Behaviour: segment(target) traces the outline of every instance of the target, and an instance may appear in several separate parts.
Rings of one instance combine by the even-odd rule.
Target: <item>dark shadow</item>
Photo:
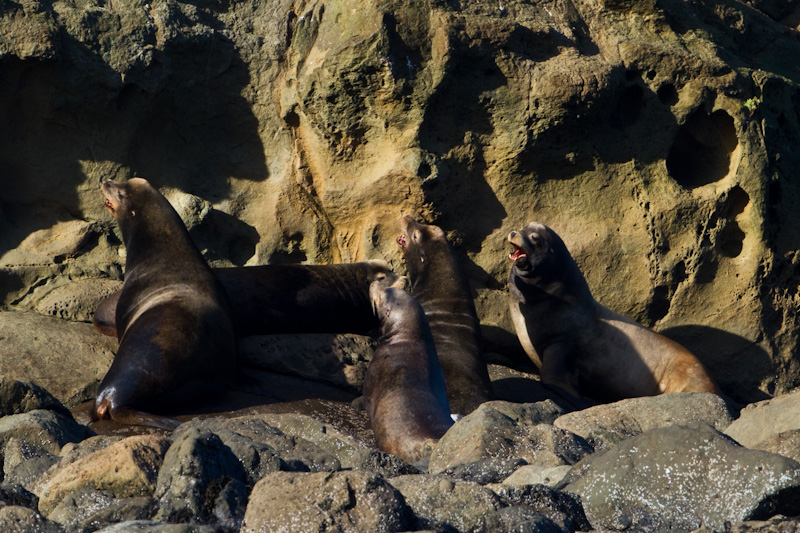
[[[230,177],[262,181],[268,177],[267,163],[258,130],[259,124],[242,92],[250,82],[249,70],[233,42],[220,32],[222,25],[211,10],[198,9],[191,21],[180,8],[170,12],[172,27],[187,31],[201,25],[206,31],[166,37],[166,43],[156,46],[155,26],[141,28],[136,42],[144,47],[141,54],[128,65],[124,78],[106,63],[99,44],[92,41],[107,37],[99,34],[79,42],[61,26],[56,57],[51,61],[28,60],[6,57],[0,60],[0,116],[5,117],[0,133],[0,174],[3,184],[0,199],[5,221],[0,238],[0,256],[17,246],[27,235],[61,221],[83,217],[77,188],[86,186],[85,166],[113,163],[130,169],[131,173],[146,178],[157,187],[170,186],[214,202],[230,196]],[[251,234],[231,249],[233,263],[241,262],[253,238]],[[42,16],[58,20],[51,7],[44,6]],[[42,216],[27,216],[36,206],[47,212]],[[102,17],[114,15],[99,11],[90,16]],[[109,175],[102,178],[126,178],[130,175]],[[248,234],[241,228],[233,233]],[[102,202],[98,184],[98,204]]]
[[[708,326],[687,325],[670,328],[659,332],[684,346],[697,356],[721,389],[734,400],[744,405],[770,398],[769,394],[759,389],[760,383],[776,373],[768,353],[756,344],[738,335]]]
[[[190,230],[190,234],[195,243],[210,263],[230,261],[234,266],[243,266],[255,253],[255,249],[260,237],[256,229],[235,217],[224,212],[212,209],[199,225]]]

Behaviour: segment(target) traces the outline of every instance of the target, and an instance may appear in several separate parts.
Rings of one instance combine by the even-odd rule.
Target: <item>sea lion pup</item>
[[[234,323],[240,336],[292,333],[342,333],[365,334],[378,328],[380,323],[373,312],[368,289],[373,281],[381,280],[391,285],[399,279],[386,261],[377,259],[348,264],[322,265],[283,264],[212,269],[228,295]],[[116,335],[114,310],[120,293],[114,293],[101,302],[94,314],[93,323],[100,332],[112,336]]]
[[[105,205],[117,220],[127,252],[124,283],[115,310],[115,321],[120,339],[116,357],[101,383],[91,414],[93,420],[108,418],[120,423],[147,425],[173,430],[178,421],[151,413],[186,402],[200,395],[212,393],[234,375],[236,360],[236,338],[225,293],[191,239],[180,218],[166,199],[144,179],[134,178],[124,183],[106,181],[102,183]]]
[[[370,286],[370,295],[377,315],[382,322],[380,339],[367,370],[363,385],[364,402],[379,449],[395,455],[408,462],[417,462],[431,453],[434,444],[453,424],[447,399],[444,376],[437,357],[433,339],[424,313],[419,303],[401,288],[388,286],[377,280]]]
[[[487,367],[483,357],[480,327],[469,286],[442,229],[436,226],[420,224],[408,215],[401,218],[401,234],[397,241],[402,251],[412,287],[412,293],[424,310],[430,325],[440,363],[445,376],[449,403],[454,413],[465,416],[483,403],[494,399]]]
[[[523,348],[540,370],[542,383],[576,398],[582,395],[604,403],[627,398],[675,392],[719,392],[699,360],[683,346],[603,306],[592,297],[588,284],[560,237],[552,229],[533,221],[521,230],[509,233],[508,241],[514,248],[508,259],[513,263],[509,280],[509,301],[512,320]]]

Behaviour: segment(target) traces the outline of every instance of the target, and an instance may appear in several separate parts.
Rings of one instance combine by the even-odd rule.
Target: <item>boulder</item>
[[[563,415],[554,422],[555,426],[572,432],[584,438],[597,450],[602,450],[625,439],[655,428],[673,425],[684,425],[694,422],[706,422],[719,431],[724,431],[731,423],[732,417],[723,399],[716,395],[708,393],[675,393],[646,397],[625,399],[614,403],[600,405]]]
[[[755,444],[750,446],[750,448],[775,453],[794,460],[800,462],[800,429],[781,432]]]
[[[517,487],[511,487],[503,484],[489,486],[505,504],[515,507],[521,507],[548,517],[564,531],[589,531],[591,527],[584,513],[580,500],[569,494],[541,485],[532,485]]]
[[[687,426],[673,426],[655,429],[621,442],[605,451],[588,457],[576,465],[562,484],[563,490],[580,496],[587,518],[594,529],[667,529],[692,530],[704,525],[717,530],[725,529],[725,523],[737,523],[749,520],[763,520],[779,513],[791,516],[800,513],[800,463],[778,455],[744,448],[706,424],[697,423]]]
[[[47,516],[70,494],[85,488],[111,493],[118,498],[152,496],[163,460],[171,443],[167,438],[153,435],[130,436],[107,447],[85,455],[70,463],[57,465],[40,478],[32,491],[39,496],[39,510]]]
[[[771,399],[751,404],[742,409],[738,418],[729,425],[725,433],[745,447],[751,447],[776,435],[787,431],[800,429],[800,419],[795,415],[800,409],[800,388],[787,394],[781,395]]]
[[[0,418],[0,447],[14,439],[40,446],[50,453],[56,454],[60,451],[62,446],[70,442],[79,442],[93,435],[93,433],[88,427],[78,424],[69,413],[65,415],[49,410],[33,410],[25,413],[10,415]]]
[[[567,475],[571,469],[571,465],[565,465],[553,467],[544,467],[533,465],[524,465],[517,469],[503,480],[503,484],[516,487],[520,487],[528,485],[543,485],[551,487],[557,486]]]
[[[26,507],[11,505],[0,507],[0,530],[11,532],[23,532],[34,531],[38,533],[63,533],[64,529],[58,524],[43,517],[34,510]]]
[[[263,479],[253,488],[242,528],[242,533],[265,531],[278,533],[295,531],[344,532],[360,533],[366,531],[392,532],[409,530],[413,523],[413,516],[400,493],[379,475],[356,470],[343,472],[321,473],[277,472],[270,474]]]
[[[478,531],[483,527],[488,517],[505,506],[494,492],[473,482],[453,480],[445,476],[429,475],[404,475],[390,479],[391,483],[401,494],[418,519],[417,529],[435,529],[448,527],[460,531]]]
[[[456,466],[492,458],[519,457],[528,463],[549,467],[575,463],[592,450],[591,446],[580,437],[549,424],[563,411],[550,401],[533,404],[512,404],[500,401],[485,403],[452,426],[440,440],[432,454],[429,464],[429,472],[437,473]]]

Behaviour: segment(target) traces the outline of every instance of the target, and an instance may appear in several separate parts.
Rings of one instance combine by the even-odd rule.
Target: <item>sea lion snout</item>
[[[515,248],[508,256],[509,261],[516,264],[516,263],[527,259],[527,255],[524,249],[524,243],[521,234],[516,231],[511,231],[508,236],[507,241]]]

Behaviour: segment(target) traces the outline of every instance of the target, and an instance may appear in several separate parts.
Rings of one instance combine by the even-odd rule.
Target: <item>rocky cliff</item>
[[[384,257],[403,271],[395,240],[401,212],[438,223],[448,232],[466,265],[491,352],[511,354],[518,350],[505,305],[507,233],[534,219],[551,226],[564,238],[600,302],[680,340],[699,355],[728,394],[747,402],[800,384],[798,279],[800,131],[800,2],[712,0],[373,1],[333,0],[223,1],[17,0],[0,6],[0,288],[6,309],[33,309],[65,318],[87,320],[95,303],[121,275],[125,257],[115,225],[103,209],[99,181],[141,175],[160,187],[178,208],[208,259],[215,265],[297,262],[326,263]]]

